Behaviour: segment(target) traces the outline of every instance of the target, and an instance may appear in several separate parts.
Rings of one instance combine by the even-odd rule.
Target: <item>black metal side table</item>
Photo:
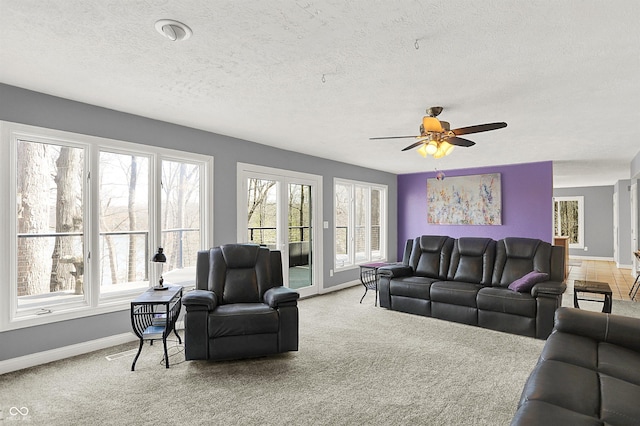
[[[361,282],[365,288],[365,292],[361,298],[360,303],[362,303],[362,301],[366,295],[368,290],[373,290],[375,293],[375,306],[377,306],[378,292],[377,293],[378,287],[378,276],[377,271],[380,267],[392,264],[394,263],[374,262],[376,263],[372,263],[364,264],[360,265],[360,278]]]
[[[578,300],[590,301],[603,303],[603,307],[602,312],[607,313],[611,313],[612,309],[612,291],[608,283],[592,281],[578,280],[574,280],[574,307],[579,308]],[[603,299],[584,297],[578,297],[578,292],[584,293],[599,294],[604,295]]]
[[[164,356],[166,368],[169,368],[169,361],[167,349],[167,337],[173,331],[178,339],[178,343],[182,343],[180,337],[175,329],[175,324],[178,318],[181,308],[181,302],[183,287],[169,285],[167,290],[159,290],[149,289],[131,302],[131,320],[133,331],[140,340],[138,351],[133,361],[131,370],[134,371],[136,362],[142,350],[145,339],[152,345],[154,340],[162,340],[164,348]]]

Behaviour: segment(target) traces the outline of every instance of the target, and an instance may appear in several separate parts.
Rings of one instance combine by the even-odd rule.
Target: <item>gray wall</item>
[[[640,151],[639,151],[634,158],[631,163],[630,168],[630,174],[631,178],[635,179],[639,179],[640,177]]]
[[[619,265],[632,265],[633,260],[633,256],[631,248],[631,209],[630,190],[631,180],[620,180],[614,186],[614,193],[618,201],[618,244],[617,251],[618,257],[617,261]]]
[[[246,141],[77,102],[0,84],[0,120],[174,149],[214,156],[214,245],[237,241],[236,222],[236,165],[241,162],[319,175],[323,176],[323,217],[331,226],[324,230],[323,273],[324,289],[359,278],[357,269],[335,273],[333,277],[329,277],[329,269],[333,269],[333,178],[337,177],[388,185],[388,231],[387,252],[393,262],[396,251],[397,207],[397,190],[396,175],[274,148]],[[0,333],[0,361],[130,331],[129,311],[118,312]]]
[[[613,200],[614,186],[599,186],[597,187],[555,188],[553,192],[554,197],[563,196],[584,196],[584,245],[588,248],[587,252],[581,249],[570,249],[569,255],[574,256],[583,256],[592,257],[613,258]]]

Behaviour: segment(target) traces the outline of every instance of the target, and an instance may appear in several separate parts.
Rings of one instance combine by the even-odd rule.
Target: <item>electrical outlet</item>
[[[330,269],[329,273],[330,271],[330,277],[333,277],[333,269]]]
[[[586,245],[584,248],[584,251],[588,251],[588,247]]]

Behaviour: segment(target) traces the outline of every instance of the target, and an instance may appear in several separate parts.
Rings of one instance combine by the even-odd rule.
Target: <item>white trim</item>
[[[609,261],[613,262],[614,261],[613,257],[605,257],[589,256],[571,255],[569,259],[588,260],[605,261]]]
[[[340,290],[341,290],[359,285],[363,285],[362,284],[359,280],[353,280],[355,281],[350,281],[323,289],[321,289],[320,294],[325,294]]]
[[[19,370],[63,359],[122,344],[138,340],[138,338],[131,332],[120,334],[76,344],[54,349],[14,358],[0,362],[0,375]]]

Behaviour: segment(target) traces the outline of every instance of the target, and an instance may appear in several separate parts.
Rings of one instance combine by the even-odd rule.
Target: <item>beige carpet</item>
[[[361,305],[362,286],[300,301],[300,348],[298,352],[258,359],[226,362],[185,362],[180,348],[173,343],[170,370],[163,367],[161,345],[145,346],[134,373],[130,369],[136,342],[0,376],[0,421],[21,420],[44,425],[199,425],[375,425],[383,424],[466,425],[507,425],[513,416],[523,385],[538,357],[544,342],[537,340],[434,319],[394,312],[373,306],[373,294],[369,294]],[[10,407],[28,407],[28,414],[10,413]],[[123,353],[121,357],[108,361],[107,356]]]

